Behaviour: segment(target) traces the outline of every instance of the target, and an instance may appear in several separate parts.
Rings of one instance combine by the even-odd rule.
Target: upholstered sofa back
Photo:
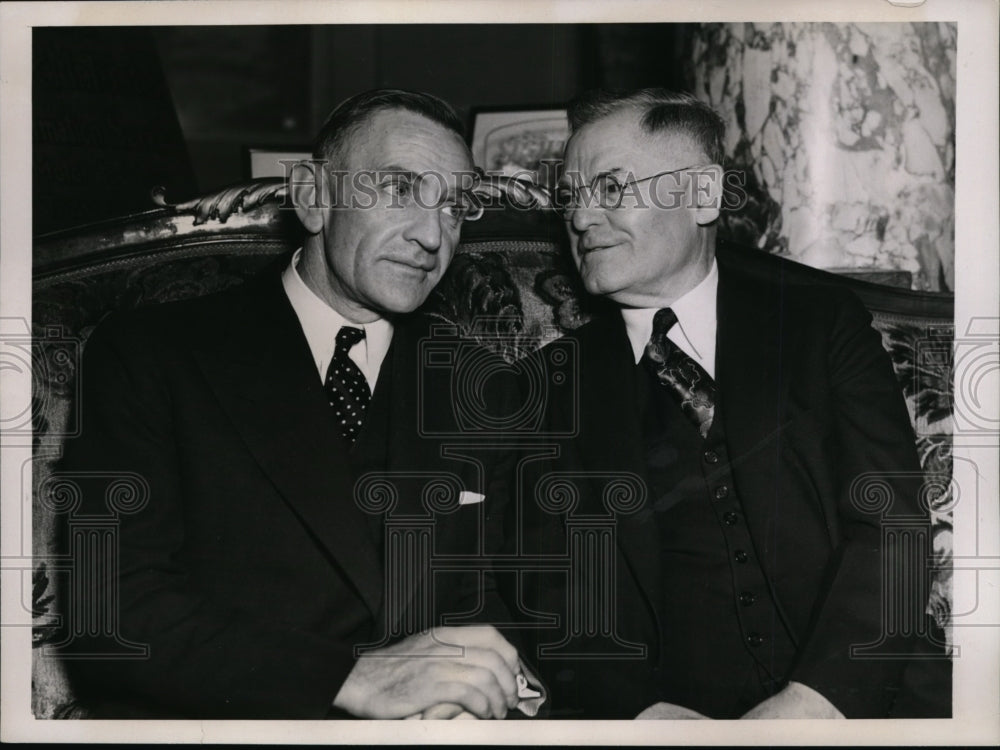
[[[283,193],[275,182],[261,182],[187,203],[38,239],[34,247],[33,332],[34,359],[33,594],[35,660],[33,706],[37,718],[78,716],[56,659],[47,657],[45,646],[56,639],[58,614],[53,611],[54,591],[65,578],[66,562],[52,552],[57,506],[45,494],[64,438],[80,430],[75,397],[79,356],[92,329],[110,312],[207,294],[241,283],[299,246],[300,237],[294,213],[282,205]],[[585,295],[571,266],[560,223],[547,212],[506,205],[467,227],[453,265],[427,306],[512,361],[607,310],[599,301]],[[950,298],[879,287],[789,263],[787,272],[808,283],[842,285],[853,289],[872,312],[899,378],[916,430],[922,464],[929,476],[950,477],[952,311]],[[945,569],[950,556],[950,518],[946,491],[934,499],[935,551]],[[940,570],[934,579],[929,607],[943,625],[949,613],[949,576]],[[784,262],[749,248],[741,253],[750,266]]]

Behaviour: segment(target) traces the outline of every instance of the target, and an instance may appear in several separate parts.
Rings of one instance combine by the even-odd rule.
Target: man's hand
[[[675,720],[706,719],[710,718],[692,709],[674,704],[663,702],[659,702],[643,710],[640,714],[636,716],[636,720]]]
[[[332,704],[358,717],[387,719],[413,716],[439,704],[453,704],[479,718],[504,718],[508,709],[517,706],[516,672],[518,667],[518,651],[491,625],[437,628],[360,657]]]
[[[805,685],[791,681],[786,688],[756,706],[744,715],[741,719],[845,719],[844,715],[831,703],[819,693]]]
[[[408,719],[433,720],[458,720],[469,719],[476,720],[479,718],[465,710],[461,705],[455,704],[437,704],[419,714],[406,717]]]

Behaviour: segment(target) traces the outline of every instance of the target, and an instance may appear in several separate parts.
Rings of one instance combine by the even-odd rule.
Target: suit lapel
[[[388,435],[386,465],[389,470],[410,473],[414,471],[447,471],[465,475],[464,466],[459,460],[448,461],[443,454],[444,443],[462,444],[462,437],[447,437],[445,433],[457,435],[459,431],[454,419],[448,415],[454,406],[455,397],[452,386],[456,371],[451,367],[426,367],[421,358],[421,344],[431,340],[433,320],[421,314],[414,314],[397,320],[387,360],[391,365],[390,378],[384,383],[380,380],[378,388],[386,387],[386,394],[391,393],[391,408],[387,409],[384,419]],[[424,515],[428,513],[418,496],[401,497],[400,514]],[[474,344],[457,339],[444,339],[458,346]]]
[[[441,456],[432,455],[430,464],[415,459],[424,452],[437,447],[437,442],[421,435],[417,425],[418,413],[419,386],[425,373],[419,371],[419,353],[420,329],[419,320],[402,318],[396,324],[391,347],[386,359],[391,365],[390,376],[385,384],[387,393],[392,393],[391,409],[386,409],[385,422],[388,434],[386,464],[391,471],[413,470],[415,464],[430,468],[438,465]],[[404,508],[404,513],[420,513],[420,508]]]
[[[233,296],[236,303],[215,347],[194,352],[222,406],[266,475],[344,572],[374,615],[381,605],[381,568],[362,513],[353,498],[354,479],[305,338],[294,312],[285,295],[277,273],[253,282]]]
[[[635,379],[633,355],[621,315],[615,312],[596,319],[580,332],[581,411],[580,440],[585,470],[605,469],[616,472],[626,471],[640,477],[644,488],[648,487],[642,439],[643,431],[634,388]],[[656,525],[644,508],[638,512],[616,517],[617,542],[633,574],[646,596],[655,620],[660,578],[659,539]],[[601,499],[605,483],[597,479],[590,508],[582,508],[577,512],[607,514]]]
[[[378,385],[392,395],[391,407],[385,414],[387,455],[385,459],[388,472],[401,476],[418,472],[444,471],[440,440],[424,434],[419,425],[418,400],[425,397],[439,408],[451,408],[451,395],[447,389],[427,390],[443,383],[450,383],[449,379],[435,376],[443,371],[425,368],[421,371],[420,342],[428,332],[423,316],[413,315],[397,320],[387,361],[391,366],[387,382]],[[430,605],[433,610],[432,580],[426,567],[420,566],[409,572],[410,591],[405,592],[405,600],[389,614],[394,619],[390,624],[393,632],[400,632],[400,622],[405,617],[414,617],[414,597],[419,591],[431,597]],[[403,489],[393,515],[428,519],[431,513],[423,506],[422,496],[408,479],[400,479]],[[444,533],[438,517],[434,517],[434,535]]]
[[[735,474],[744,500],[773,497],[774,491],[775,453],[783,421],[793,357],[797,348],[788,330],[795,322],[782,315],[781,285],[751,279],[734,266],[727,255],[719,255],[719,273],[716,375],[722,406],[723,423]]]

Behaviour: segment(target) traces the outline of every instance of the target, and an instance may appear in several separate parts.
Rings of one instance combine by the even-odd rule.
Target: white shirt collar
[[[711,377],[715,378],[715,351],[716,347],[718,272],[717,264],[714,258],[709,273],[699,284],[679,298],[671,306],[679,321],[668,333],[668,338],[701,365]],[[622,314],[636,363],[640,361],[652,333],[653,318],[658,309],[622,308]]]
[[[345,325],[363,329],[366,337],[352,348],[349,355],[365,376],[370,388],[374,392],[379,372],[391,342],[393,327],[389,321],[381,319],[362,325],[347,320],[318,296],[305,283],[297,270],[302,251],[299,247],[282,276],[283,288],[299,320],[315,362],[321,381],[325,381],[326,373],[334,353],[336,334]]]

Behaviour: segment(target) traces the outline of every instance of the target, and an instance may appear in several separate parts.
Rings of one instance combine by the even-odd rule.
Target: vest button
[[[763,636],[756,632],[752,632],[748,634],[746,639],[748,644],[752,647],[758,647],[762,645],[765,640]]]
[[[717,500],[721,500],[726,498],[729,494],[729,489],[727,485],[721,485],[714,490],[714,496]]]
[[[711,464],[715,464],[719,462],[719,457],[716,452],[711,450],[707,450],[703,455],[704,462]]]
[[[739,596],[739,602],[744,606],[749,606],[753,604],[756,600],[756,596],[751,592],[742,592]]]
[[[733,526],[737,524],[739,519],[738,514],[734,512],[726,512],[723,517],[725,524],[729,526]]]
[[[740,563],[746,563],[748,560],[748,555],[746,551],[742,550],[736,550],[734,554],[735,560]]]

